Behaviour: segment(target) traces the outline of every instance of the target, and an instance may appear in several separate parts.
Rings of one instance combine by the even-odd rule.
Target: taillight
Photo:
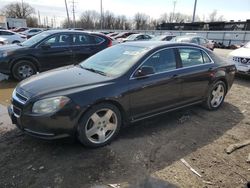
[[[112,45],[112,41],[113,40],[109,39],[108,47],[111,47]]]

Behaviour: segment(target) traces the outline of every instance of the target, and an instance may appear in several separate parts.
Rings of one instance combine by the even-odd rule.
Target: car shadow
[[[250,75],[236,75],[234,82],[242,86],[246,87],[250,87]]]
[[[139,180],[149,176],[154,172],[163,169],[200,148],[207,145],[220,137],[226,132],[238,124],[245,117],[238,108],[232,104],[225,102],[223,106],[217,111],[208,111],[199,106],[195,106],[162,115],[136,123],[122,129],[120,135],[110,145],[100,148],[94,149],[86,148],[71,139],[67,139],[47,142],[32,138],[24,134],[16,128],[1,135],[0,136],[0,187],[4,186],[17,185],[21,187],[89,187],[94,184],[103,184],[124,182],[128,182],[128,185],[137,185]],[[11,179],[8,177],[16,177]]]

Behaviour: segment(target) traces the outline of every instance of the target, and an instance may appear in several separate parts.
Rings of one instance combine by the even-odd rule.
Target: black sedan
[[[82,144],[86,146],[95,147],[102,146],[113,140],[118,133],[122,125],[134,122],[167,112],[196,104],[203,103],[205,107],[211,110],[216,110],[221,106],[227,93],[231,87],[233,83],[235,72],[235,65],[224,62],[211,51],[197,45],[181,43],[151,42],[135,42],[133,43],[125,43],[108,48],[87,59],[78,65],[65,67],[39,74],[25,80],[19,84],[13,92],[12,101],[12,105],[8,108],[9,114],[14,124],[27,134],[44,139],[53,139],[71,136],[76,136]]]
[[[45,31],[39,34],[20,44],[8,45],[0,47],[0,73],[11,75],[18,80],[24,79],[34,74],[51,69],[56,68],[67,65],[76,64],[80,62],[94,54],[112,45],[112,41],[104,35],[96,33],[89,33],[80,31],[66,30],[52,30],[48,31]]]

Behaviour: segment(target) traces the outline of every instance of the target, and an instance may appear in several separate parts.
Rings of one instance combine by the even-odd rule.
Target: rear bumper
[[[8,59],[4,58],[0,58],[0,73],[6,74],[10,75],[8,74],[12,74],[11,73],[9,66]]]

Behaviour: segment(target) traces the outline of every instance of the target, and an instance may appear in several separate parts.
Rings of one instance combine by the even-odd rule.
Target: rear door
[[[40,63],[43,70],[46,70],[63,66],[73,64],[72,54],[72,50],[70,48],[70,41],[72,40],[71,35],[63,33],[59,34],[56,34],[48,38],[43,42],[36,48],[36,55]],[[43,48],[44,44],[50,46],[47,48]]]
[[[73,39],[70,48],[72,50],[73,54],[73,59],[75,64],[76,64],[84,60],[98,52],[104,48],[102,44],[105,40],[102,38],[97,36],[91,35],[84,33],[76,33],[78,34],[73,34]]]
[[[209,81],[211,80],[213,67],[214,67],[214,63],[204,50],[198,48],[186,47],[180,47],[178,50],[182,68],[181,67],[182,72],[179,75],[182,83],[182,87],[181,91],[182,99],[184,103],[188,103],[198,101],[202,99],[206,96],[206,94],[208,87]]]

